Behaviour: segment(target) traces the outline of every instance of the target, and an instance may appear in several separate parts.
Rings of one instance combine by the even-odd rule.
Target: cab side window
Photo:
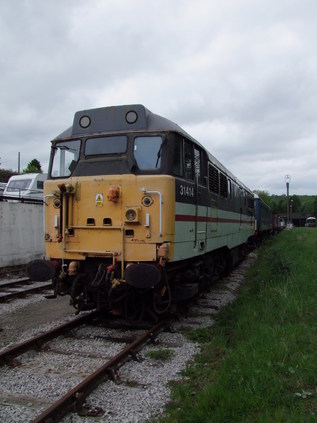
[[[172,171],[174,175],[183,177],[183,139],[179,138],[176,138],[175,141],[174,145],[173,164]]]
[[[195,172],[194,171],[194,156],[192,143],[185,141],[184,144],[184,167],[185,173],[184,175],[185,179],[193,180]]]
[[[207,181],[206,174],[206,164],[204,161],[205,155],[204,151],[199,148],[192,142],[179,137],[175,139],[174,155],[173,160],[173,174],[184,178],[191,181],[197,180],[199,184],[206,185]],[[205,161],[207,162],[207,158]]]

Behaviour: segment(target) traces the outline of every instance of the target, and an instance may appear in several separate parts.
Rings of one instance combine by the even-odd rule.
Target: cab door
[[[208,214],[208,197],[207,182],[205,152],[195,145],[193,147],[194,177],[195,179],[195,230],[195,250],[200,254],[204,253],[206,248],[207,242],[207,228]]]
[[[209,226],[211,236],[214,236],[218,229],[218,208],[219,186],[219,172],[217,168],[213,164],[209,162],[208,165],[208,187],[211,194],[211,202],[209,212],[210,215],[209,218],[210,225]]]

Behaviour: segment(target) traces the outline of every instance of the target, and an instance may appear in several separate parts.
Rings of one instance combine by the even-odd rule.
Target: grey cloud
[[[265,189],[272,193],[282,193],[281,175],[294,173],[292,185],[300,193],[313,193],[317,190],[311,182],[315,171],[315,156],[306,152],[314,150],[316,143],[315,113],[317,100],[316,77],[317,65],[315,41],[317,31],[315,23],[317,4],[314,0],[289,0],[273,1],[233,0],[161,1],[95,0],[87,2],[81,0],[55,1],[51,0],[15,1],[0,0],[0,59],[1,81],[0,121],[2,138],[0,154],[3,168],[16,168],[16,152],[21,151],[24,168],[34,156],[47,165],[49,152],[49,141],[72,124],[73,115],[77,110],[116,104],[141,103],[153,111],[175,121],[207,147],[221,161],[252,189]]]

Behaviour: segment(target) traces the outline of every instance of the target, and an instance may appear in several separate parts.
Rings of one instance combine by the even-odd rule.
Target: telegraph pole
[[[289,227],[290,214],[289,211],[290,211],[289,208],[289,187],[290,179],[291,179],[290,175],[285,175],[286,188],[287,196],[287,227]]]

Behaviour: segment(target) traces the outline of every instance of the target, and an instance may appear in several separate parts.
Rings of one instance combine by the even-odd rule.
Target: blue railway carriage
[[[176,124],[151,112],[142,105],[128,105],[80,111],[75,114],[73,125],[52,141],[49,175],[45,185],[45,240],[47,260],[29,264],[30,277],[41,279],[52,278],[56,294],[68,293],[74,306],[80,310],[95,308],[132,318],[142,318],[145,313],[154,316],[173,310],[177,303],[198,294],[204,286],[241,258],[244,248],[254,233],[254,202],[252,192],[232,174],[200,144]]]
[[[255,221],[255,236],[260,238],[270,234],[280,229],[280,219],[278,215],[274,214],[271,208],[256,194],[254,194],[254,199]]]

